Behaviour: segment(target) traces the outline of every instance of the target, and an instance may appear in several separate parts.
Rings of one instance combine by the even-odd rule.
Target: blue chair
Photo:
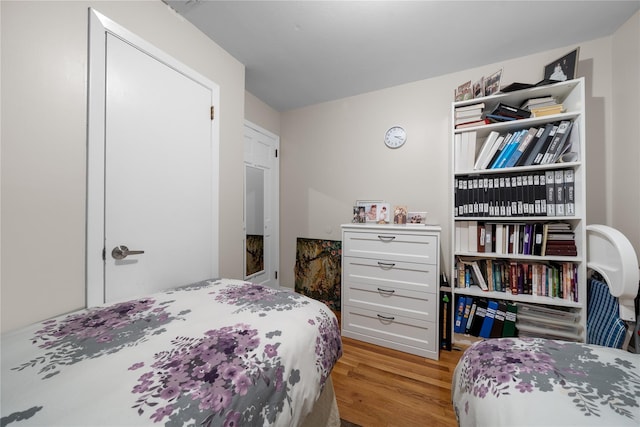
[[[607,284],[601,281],[591,278],[588,283],[587,314],[587,343],[592,344],[615,348],[622,348],[625,339],[626,331],[626,325],[619,315],[619,304],[617,298],[611,295]]]

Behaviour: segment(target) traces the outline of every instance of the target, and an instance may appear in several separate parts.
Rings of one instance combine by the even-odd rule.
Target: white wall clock
[[[392,148],[400,148],[406,142],[407,138],[406,130],[399,126],[395,126],[388,129],[385,134],[384,138],[384,142],[387,147]]]

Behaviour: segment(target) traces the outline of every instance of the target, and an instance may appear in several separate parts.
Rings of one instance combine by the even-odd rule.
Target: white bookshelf
[[[586,252],[586,185],[585,85],[584,78],[554,84],[452,103],[451,108],[451,146],[453,151],[451,168],[452,172],[450,186],[453,192],[453,199],[451,227],[452,250],[450,275],[453,299],[452,304],[452,324],[454,326],[458,296],[465,295],[489,299],[569,308],[579,313],[579,327],[581,331],[577,340],[586,340]],[[543,214],[499,216],[459,215],[456,196],[459,179],[510,177],[567,169],[573,170],[575,181],[575,214],[568,216],[550,216]],[[505,168],[476,170],[466,162],[467,166],[460,166],[459,156],[463,154],[456,149],[456,144],[468,131],[476,134],[475,156],[479,155],[483,142],[493,130],[502,134],[570,119],[574,123],[570,135],[571,151],[577,153],[577,157],[570,162]],[[476,286],[467,287],[457,281],[458,272],[456,260],[460,257],[526,263],[572,263],[576,266],[577,278],[575,285],[577,297],[573,299],[549,296],[482,290]],[[578,256],[547,256],[473,251],[460,246],[460,232],[456,233],[456,228],[462,228],[466,221],[507,224],[516,223],[546,223],[560,221],[569,222],[574,233]],[[487,124],[475,127],[458,129],[454,126],[456,108],[479,103],[485,103],[484,112],[491,112],[499,102],[518,107],[527,99],[552,96],[565,107],[561,114]],[[453,334],[454,343],[466,343],[477,338]]]

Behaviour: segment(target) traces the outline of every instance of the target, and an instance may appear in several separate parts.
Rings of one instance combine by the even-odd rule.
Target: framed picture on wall
[[[383,202],[384,201],[378,200],[356,200],[356,206],[360,207],[364,207],[365,215],[365,222],[370,223],[376,223],[378,219],[378,210]]]
[[[560,58],[550,63],[544,67],[544,80],[549,80],[560,81],[571,80],[575,78],[577,73],[577,66],[578,62],[579,48],[572,51]]]

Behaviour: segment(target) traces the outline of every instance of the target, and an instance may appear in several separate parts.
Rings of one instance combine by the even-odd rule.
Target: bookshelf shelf
[[[451,225],[452,250],[451,271],[453,341],[478,340],[468,333],[473,329],[455,330],[460,297],[473,304],[480,300],[501,302],[497,319],[503,306],[523,304],[560,311],[569,311],[576,322],[566,325],[575,332],[571,339],[586,341],[586,188],[585,81],[580,79],[452,103],[451,108],[451,144],[453,149],[451,183],[453,198]],[[484,113],[490,113],[501,103],[519,108],[528,99],[552,97],[563,107],[563,113],[487,124],[480,126],[456,128],[456,109],[482,103]],[[506,141],[520,130],[522,137],[512,143],[513,151],[506,151],[505,158],[520,148],[523,161],[499,163],[496,159],[505,145],[499,147],[498,152],[486,157],[488,164],[483,166],[482,155],[500,136]],[[572,156],[549,155],[549,160],[531,164],[523,160],[533,152],[543,155],[548,149],[537,143],[545,129],[549,135],[546,146],[553,145],[553,141],[560,136],[559,146]],[[542,336],[553,337],[553,329],[542,323],[535,330]],[[527,144],[521,145],[527,132],[530,136],[529,151],[525,151]],[[557,226],[567,227],[561,232],[548,231]],[[562,138],[562,122],[570,125]],[[477,286],[479,282],[488,287],[488,291]]]

